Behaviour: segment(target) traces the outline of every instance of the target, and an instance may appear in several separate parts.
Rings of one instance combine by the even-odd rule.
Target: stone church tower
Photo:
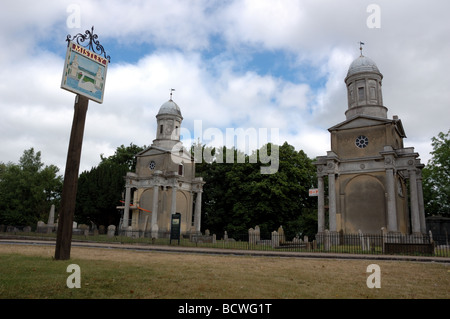
[[[389,233],[417,234],[426,232],[425,218],[423,200],[421,170],[424,165],[420,163],[419,154],[415,152],[413,147],[405,148],[403,140],[406,136],[400,119],[395,115],[391,120],[387,116],[388,109],[383,105],[382,90],[382,82],[383,76],[374,62],[361,54],[350,66],[345,81],[348,98],[348,108],[345,113],[346,120],[330,128],[331,140],[331,149],[326,156],[319,156],[315,163],[317,170],[319,195],[318,200],[318,234],[325,232],[325,208],[324,179],[328,179],[328,203],[329,231],[355,235],[359,230],[368,234],[379,234],[383,226]]]
[[[150,236],[156,238],[167,235],[170,231],[171,215],[181,213],[181,233],[199,233],[201,222],[201,208],[203,180],[195,177],[195,162],[189,151],[183,147],[180,137],[180,129],[183,118],[179,106],[173,101],[171,96],[170,100],[163,104],[156,115],[157,123],[156,138],[150,147],[136,155],[137,162],[136,171],[127,173],[126,180],[126,189],[124,209],[124,214],[121,225],[121,230],[127,231],[131,234],[142,236]]]

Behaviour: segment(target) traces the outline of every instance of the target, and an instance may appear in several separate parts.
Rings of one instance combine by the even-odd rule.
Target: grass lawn
[[[260,257],[172,253],[72,247],[70,261],[53,261],[54,246],[17,245],[0,245],[0,298],[25,299],[45,298],[56,299],[90,299],[94,298],[109,299],[147,298],[156,299],[287,299],[310,298],[318,299],[341,298],[375,299],[382,298],[407,299],[419,298],[432,299],[450,299],[450,265],[430,262],[424,263],[400,261],[343,260],[304,258]],[[370,274],[366,271],[369,264],[378,264],[381,270],[381,288],[367,288],[366,281]],[[67,288],[66,281],[71,274],[66,271],[69,264],[78,264],[81,270],[81,288]]]

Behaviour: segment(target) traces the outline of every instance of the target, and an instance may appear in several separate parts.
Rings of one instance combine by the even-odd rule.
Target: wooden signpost
[[[74,110],[74,114],[68,150],[59,216],[55,252],[55,260],[66,260],[70,259],[70,255],[72,235],[73,220],[75,209],[79,170],[86,115],[90,99],[102,104],[106,77],[107,66],[110,60],[97,39],[99,37],[93,33],[94,26],[91,31],[87,30],[85,34],[78,34],[73,38],[69,35],[67,36],[68,48],[65,61],[63,76],[61,84],[61,88],[68,90],[77,94],[75,98]],[[82,46],[82,42],[89,40],[87,47]],[[101,52],[98,54],[94,52],[94,47]]]

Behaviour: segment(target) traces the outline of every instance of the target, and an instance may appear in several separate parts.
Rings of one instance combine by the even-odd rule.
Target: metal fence
[[[185,233],[181,235],[180,239],[175,240],[171,239],[170,232],[160,232],[156,233],[139,231],[122,231],[118,230],[113,240],[124,243],[140,243],[158,245],[177,245],[189,247],[197,247],[229,249],[273,251],[298,252],[324,252],[348,254],[396,254],[450,257],[449,236],[445,235],[429,236],[431,235],[379,234],[360,234],[325,233],[316,235],[311,241],[307,237],[287,239],[285,235],[276,233],[266,234],[243,233],[239,234],[225,234],[218,236],[214,234]]]
[[[73,233],[73,240],[124,243],[135,243],[153,245],[177,245],[187,247],[198,247],[226,249],[297,252],[312,252],[351,254],[367,254],[384,255],[393,254],[450,257],[450,239],[448,235],[429,235],[379,234],[347,234],[327,232],[315,235],[313,239],[304,238],[288,238],[283,234],[275,232],[268,234],[243,233],[239,234],[225,234],[218,235],[214,234],[188,233],[181,234],[179,239],[171,239],[170,231],[161,232],[118,230],[112,233],[102,233],[91,229]],[[47,238],[51,239],[57,236],[54,228],[45,232],[38,229],[32,230],[28,227],[2,226],[0,230],[0,234],[4,237],[10,235],[18,236]]]

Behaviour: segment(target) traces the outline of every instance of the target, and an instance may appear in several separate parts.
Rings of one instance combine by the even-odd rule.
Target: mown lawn
[[[288,299],[310,298],[319,299],[340,298],[375,299],[383,298],[396,299],[450,299],[450,265],[441,263],[426,263],[399,261],[343,260],[304,258],[259,257],[151,252],[109,249],[72,247],[70,261],[53,261],[54,246],[16,245],[0,245],[0,298],[17,299],[34,299],[38,298],[63,299],[127,299],[131,298],[168,299]],[[370,274],[366,267],[371,264],[380,265],[381,275],[381,288],[368,288],[366,282]],[[66,271],[69,264],[76,264],[80,267],[81,288],[68,288],[65,281],[72,274]]]

